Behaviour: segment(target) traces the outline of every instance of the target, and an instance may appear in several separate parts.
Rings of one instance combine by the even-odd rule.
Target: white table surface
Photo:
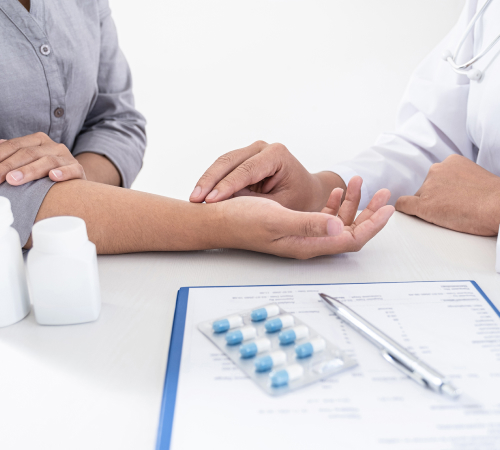
[[[474,279],[496,305],[500,305],[500,276],[495,273],[495,239],[461,234],[434,226],[417,219],[396,213],[384,230],[359,253],[297,261],[243,251],[225,250],[182,253],[151,253],[98,257],[103,303],[101,316],[95,323],[72,326],[50,327],[37,325],[32,313],[20,323],[0,330],[0,448],[8,450],[27,449],[74,450],[81,449],[154,450],[169,342],[177,290],[183,286],[263,284],[340,283],[390,281],[455,280]]]

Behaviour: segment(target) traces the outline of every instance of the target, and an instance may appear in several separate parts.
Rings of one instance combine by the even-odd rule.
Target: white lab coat
[[[500,174],[500,42],[485,56],[472,67],[483,71],[483,78],[478,82],[469,80],[467,76],[456,74],[442,56],[443,51],[448,49],[454,52],[463,33],[476,11],[484,4],[485,0],[468,0],[456,25],[439,45],[426,57],[413,74],[400,106],[395,133],[383,133],[371,148],[364,151],[351,160],[330,168],[347,182],[353,175],[360,175],[364,180],[360,209],[365,208],[375,192],[382,188],[388,188],[392,194],[390,203],[394,204],[399,196],[412,195],[420,188],[432,164],[443,160],[451,154],[463,155],[499,177]],[[500,0],[493,0],[470,34],[457,59],[457,63],[463,63],[476,55],[500,33]]]

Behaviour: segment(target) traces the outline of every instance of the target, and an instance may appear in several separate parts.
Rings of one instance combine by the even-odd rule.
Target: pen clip
[[[420,376],[400,361],[396,358],[391,355],[386,349],[380,351],[383,358],[397,368],[406,375],[424,387],[429,387],[427,382]]]

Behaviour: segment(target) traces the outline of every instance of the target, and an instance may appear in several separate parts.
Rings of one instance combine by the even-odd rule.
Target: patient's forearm
[[[98,253],[103,254],[113,254],[146,251],[168,251],[217,248],[217,237],[214,232],[217,228],[217,205],[196,204],[131,190],[82,180],[72,180],[55,184],[47,194],[36,217],[36,221],[55,216],[68,215],[80,217],[86,221],[89,239],[96,244]],[[26,248],[32,247],[30,238]]]
[[[87,180],[115,186],[121,186],[121,177],[119,172],[113,163],[107,157],[94,153],[88,153],[82,153],[76,156],[76,158],[83,167],[86,175]]]

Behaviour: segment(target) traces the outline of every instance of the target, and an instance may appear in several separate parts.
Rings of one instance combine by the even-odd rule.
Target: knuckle
[[[251,160],[247,160],[235,169],[235,173],[238,177],[240,176],[244,176],[244,177],[248,176],[252,176],[256,168],[256,166],[255,162]]]
[[[429,173],[434,173],[438,171],[440,169],[441,163],[435,163],[434,165],[433,163],[429,169]]]
[[[209,170],[203,174],[200,178],[197,184],[203,185],[204,184],[212,179],[211,171]]]
[[[233,177],[229,176],[219,182],[214,188],[220,191],[232,191],[234,186],[234,181]]]
[[[220,156],[216,161],[216,164],[221,165],[228,165],[232,164],[235,158],[234,151],[232,151]]]
[[[0,173],[7,173],[15,169],[15,168],[11,162],[7,160],[0,163]]]
[[[54,168],[60,166],[59,158],[57,156],[53,155],[45,155],[42,159],[45,164]]]
[[[45,141],[48,137],[46,133],[40,131],[35,133],[34,134],[33,136],[43,141]]]
[[[37,147],[29,147],[25,149],[26,156],[30,158],[32,160],[38,160],[40,155]]]
[[[269,150],[275,153],[281,154],[288,153],[288,149],[283,144],[279,143],[274,143],[269,146]]]
[[[263,147],[268,145],[268,143],[262,140],[259,140],[255,141],[252,145],[260,147]]]
[[[15,145],[12,141],[8,140],[10,141],[4,142],[6,143],[2,144],[8,148],[7,152],[10,154],[16,151],[17,151],[17,149]]]
[[[308,236],[313,236],[314,234],[314,227],[313,223],[309,220],[305,220],[301,225],[303,235]]]
[[[62,154],[69,153],[69,149],[63,144],[56,144],[56,147],[55,147],[58,154]]]
[[[22,171],[25,176],[31,176],[35,174],[36,173],[36,169],[32,164],[28,164],[22,168]]]

